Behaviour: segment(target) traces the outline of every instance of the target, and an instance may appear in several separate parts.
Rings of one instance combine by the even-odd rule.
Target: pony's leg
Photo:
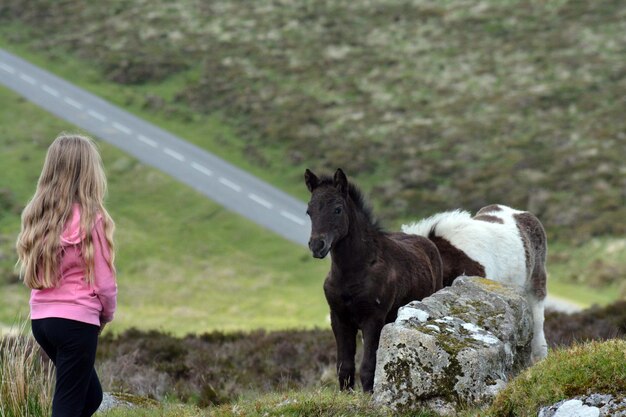
[[[548,350],[544,332],[544,300],[539,300],[533,295],[529,295],[529,300],[533,318],[533,338],[531,343],[532,355],[531,357],[533,364],[547,356],[547,350]]]
[[[342,319],[335,313],[331,311],[331,325],[335,337],[337,352],[337,361],[336,366],[338,377],[339,386],[341,390],[350,389],[354,389],[355,377],[355,365],[356,343],[356,337],[358,329],[350,323]]]
[[[534,265],[531,277],[532,287],[532,292],[528,297],[532,311],[534,323],[532,346],[532,359],[533,363],[538,361],[546,357],[548,349],[544,331],[544,303],[547,291],[547,273],[545,268],[546,254],[546,250],[545,241],[543,241],[543,247],[539,241],[537,263]]]
[[[533,362],[543,359],[547,354],[547,344],[544,333],[544,302],[547,291],[546,281],[547,281],[546,261],[547,255],[547,241],[545,231],[538,219],[529,213],[515,215],[525,248],[527,264],[530,268],[530,286],[527,298],[531,307],[534,322],[533,335],[533,339],[531,343]]]
[[[384,318],[371,318],[363,327],[363,357],[360,370],[360,376],[362,387],[364,392],[372,392],[373,390],[376,361],[376,353],[378,348],[381,330],[385,323]]]

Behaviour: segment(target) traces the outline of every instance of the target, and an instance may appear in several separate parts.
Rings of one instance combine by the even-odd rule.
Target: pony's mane
[[[372,226],[378,231],[382,231],[383,229],[379,222],[374,215],[371,206],[369,205],[360,189],[356,185],[349,181],[348,182],[348,194],[358,210],[363,214],[370,224]],[[319,186],[329,186],[334,187],[334,182],[333,177],[323,175],[319,177]]]
[[[402,232],[409,234],[413,234],[428,237],[432,235],[443,237],[445,237],[450,230],[466,225],[471,218],[471,214],[469,212],[460,210],[457,210],[439,213],[417,222],[406,225],[402,225]]]

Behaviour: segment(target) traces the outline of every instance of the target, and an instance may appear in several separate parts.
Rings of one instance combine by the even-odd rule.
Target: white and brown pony
[[[544,317],[544,301],[546,294],[546,264],[547,243],[544,228],[537,218],[529,212],[519,211],[503,205],[492,205],[482,208],[473,218],[469,212],[459,210],[440,213],[416,223],[403,226],[403,232],[428,237],[439,249],[443,265],[443,286],[450,285],[455,278],[462,275],[480,276],[506,284],[516,285],[523,288],[532,311],[534,323],[532,346],[532,358],[534,362],[547,356],[547,345],[543,331]]]

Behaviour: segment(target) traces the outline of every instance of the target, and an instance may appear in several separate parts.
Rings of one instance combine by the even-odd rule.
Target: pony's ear
[[[318,187],[319,183],[319,179],[313,172],[306,168],[304,176],[306,185],[309,191],[312,192]]]
[[[346,176],[343,171],[339,168],[335,173],[334,176],[334,180],[333,178],[334,185],[342,195],[347,196],[348,192],[348,181]]]

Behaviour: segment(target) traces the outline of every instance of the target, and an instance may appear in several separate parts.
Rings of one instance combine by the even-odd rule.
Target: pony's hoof
[[[533,352],[531,356],[531,360],[532,364],[535,364],[543,359],[547,356],[548,351],[547,346],[542,346]]]

